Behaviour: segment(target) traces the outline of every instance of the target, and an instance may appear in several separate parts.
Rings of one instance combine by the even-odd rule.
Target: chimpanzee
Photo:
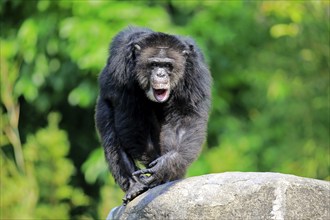
[[[201,52],[192,39],[185,37],[156,32],[145,28],[129,27],[122,31],[114,38],[110,47],[110,54],[105,67],[100,75],[99,80],[100,91],[96,108],[96,125],[101,138],[109,168],[116,181],[126,193],[123,199],[125,204],[148,189],[167,182],[183,178],[188,167],[198,156],[205,138],[210,105],[210,98],[211,76]],[[137,161],[144,167],[138,167]]]

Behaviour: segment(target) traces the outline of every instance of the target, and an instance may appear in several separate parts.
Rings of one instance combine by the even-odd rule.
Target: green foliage
[[[198,175],[214,172],[237,171],[268,171],[288,173],[314,178],[330,180],[329,169],[329,36],[329,3],[325,1],[301,2],[249,1],[37,1],[5,1],[0,5],[1,45],[1,111],[1,202],[0,218],[56,218],[60,219],[105,218],[111,208],[120,204],[123,194],[108,172],[94,126],[94,107],[97,96],[97,77],[106,62],[109,42],[117,32],[128,25],[144,26],[158,31],[187,35],[194,38],[205,53],[214,81],[212,90],[213,98],[207,140],[201,156],[189,169],[188,176]]]
[[[2,150],[1,156],[1,165],[2,169],[1,176],[1,188],[7,190],[3,190],[1,195],[2,201],[1,206],[2,214],[1,218],[11,218],[15,219],[24,218],[57,219],[68,219],[71,206],[76,207],[87,205],[89,200],[80,189],[76,189],[69,185],[70,178],[74,174],[75,170],[71,161],[66,158],[69,150],[69,143],[66,132],[58,128],[59,118],[59,114],[51,113],[48,118],[49,123],[48,127],[39,130],[33,135],[29,135],[23,149],[23,153],[26,161],[25,174],[18,172],[13,161],[8,158]]]
[[[91,184],[96,182],[99,178],[103,178],[99,181],[106,182],[108,178],[104,178],[108,176],[107,175],[108,171],[104,155],[103,149],[99,148],[95,150],[89,155],[89,157],[87,161],[83,164],[82,169],[85,175],[85,178],[87,182]]]
[[[220,121],[210,121],[210,135],[214,131],[219,138],[220,148],[217,148],[220,161],[225,161],[231,154],[230,148],[238,158],[231,160],[246,163],[245,168],[231,165],[225,170],[253,170],[282,172],[317,178],[329,178],[329,140],[328,95],[329,79],[328,70],[329,50],[327,30],[326,25],[320,25],[323,21],[318,19],[327,16],[322,4],[298,4],[288,3],[285,12],[277,15],[284,5],[280,4],[261,3],[258,11],[252,18],[248,9],[243,14],[231,13],[228,17],[221,20],[220,26],[224,26],[245,15],[247,20],[243,28],[242,24],[231,25],[231,32],[238,33],[245,29],[255,30],[255,39],[245,35],[238,34],[234,37],[236,54],[234,54],[224,46],[219,46],[218,51],[223,51],[227,59],[234,61],[238,63],[227,68],[226,63],[219,67],[231,73],[217,75],[213,72],[215,84],[220,83],[219,88],[215,87],[214,104],[225,102],[224,107],[217,106],[211,114]],[[312,16],[308,15],[303,20],[302,15],[306,10],[312,11]],[[220,168],[211,170],[211,172],[223,171],[224,165]],[[224,45],[230,45],[233,39],[229,38]],[[314,20],[315,25],[311,25],[310,20]],[[223,131],[223,135],[219,135],[218,130]],[[242,41],[245,45],[237,47]],[[252,6],[244,6],[245,10]],[[214,42],[220,41],[214,38]],[[221,117],[225,113],[225,118]]]

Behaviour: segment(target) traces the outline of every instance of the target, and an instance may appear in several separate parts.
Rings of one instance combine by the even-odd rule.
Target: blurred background
[[[94,124],[94,108],[98,91],[97,78],[107,59],[109,43],[116,33],[128,25],[145,26],[157,31],[192,36],[204,52],[214,78],[212,107],[207,139],[200,157],[189,169],[187,176],[192,176],[229,171],[280,172],[330,181],[329,169],[329,1],[206,1],[88,1],[46,1],[2,0],[0,4],[1,24],[1,134],[0,138],[1,168],[1,219],[104,219],[111,208],[120,205],[124,194],[116,184],[108,171]]]

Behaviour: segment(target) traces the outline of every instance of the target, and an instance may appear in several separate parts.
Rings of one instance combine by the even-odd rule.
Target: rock
[[[164,184],[149,190],[136,198],[125,206],[120,206],[112,210],[107,219],[215,219],[321,219],[330,220],[330,182],[276,173],[251,173],[229,172],[230,173],[212,174],[184,179]]]

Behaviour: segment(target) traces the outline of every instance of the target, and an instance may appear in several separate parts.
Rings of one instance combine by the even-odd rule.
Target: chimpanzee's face
[[[136,71],[137,75],[137,79],[140,85],[145,91],[148,98],[153,101],[158,102],[166,102],[169,98],[171,92],[182,78],[184,74],[185,69],[185,65],[186,59],[183,51],[179,51],[166,47],[158,46],[160,47],[149,47],[142,49],[136,44],[136,48],[140,51],[137,55]]]

